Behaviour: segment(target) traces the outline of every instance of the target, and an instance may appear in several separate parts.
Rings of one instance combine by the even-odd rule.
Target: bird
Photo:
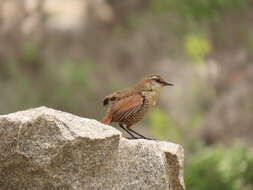
[[[132,87],[115,92],[104,97],[102,102],[107,108],[105,115],[101,121],[101,123],[108,125],[113,122],[118,123],[120,127],[128,133],[131,137],[130,139],[146,139],[153,140],[148,138],[133,130],[132,126],[144,118],[144,117],[150,108],[155,105],[162,88],[166,86],[171,86],[175,85],[164,80],[161,76],[156,74],[152,74],[145,77],[138,82]]]

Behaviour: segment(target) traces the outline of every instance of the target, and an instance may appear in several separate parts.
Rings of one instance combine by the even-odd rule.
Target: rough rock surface
[[[182,146],[166,142],[143,140],[129,140],[122,137],[120,132],[112,127],[104,125],[97,121],[76,116],[44,107],[40,107],[7,115],[0,116],[0,190],[122,190],[180,190],[184,189],[183,175],[183,151]]]

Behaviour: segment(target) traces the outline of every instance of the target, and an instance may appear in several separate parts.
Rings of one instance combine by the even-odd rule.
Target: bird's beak
[[[174,86],[174,84],[164,81],[163,84],[165,86]]]

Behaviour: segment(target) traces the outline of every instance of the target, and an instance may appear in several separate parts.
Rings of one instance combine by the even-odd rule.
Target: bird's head
[[[136,87],[143,90],[151,91],[155,91],[159,92],[164,86],[173,86],[173,84],[168,82],[161,77],[162,76],[156,75],[151,75],[147,76],[141,80],[136,84]]]

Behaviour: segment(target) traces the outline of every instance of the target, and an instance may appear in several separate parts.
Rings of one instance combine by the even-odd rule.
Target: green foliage
[[[26,74],[23,69],[23,65],[20,61],[16,61],[18,60],[14,58],[9,60],[8,61],[4,68],[7,77],[0,81],[0,88],[2,89],[1,94],[1,96],[4,100],[0,111],[6,110],[5,111],[5,113],[10,111],[17,110],[20,108],[29,108],[29,107],[37,105],[39,97],[33,85],[35,81],[31,80],[31,76]]]
[[[204,61],[205,56],[210,52],[211,48],[209,43],[203,35],[195,34],[188,34],[190,35],[186,35],[185,39],[185,43],[184,44],[185,50],[187,54],[190,58],[190,59],[196,63],[203,63]]]
[[[248,7],[249,0],[190,0],[192,1],[186,0],[151,0],[150,9],[154,12],[160,14],[168,13],[168,12],[173,10],[175,12],[189,19],[198,20],[213,20],[218,18],[218,16],[224,12],[224,10],[234,9],[238,10],[242,10]]]
[[[151,11],[157,14],[162,14],[166,13],[174,6],[176,1],[170,0],[151,0],[150,3],[150,7]]]
[[[87,89],[89,86],[88,80],[89,78],[93,63],[92,61],[88,59],[81,62],[79,61],[75,61],[71,59],[66,59],[59,69],[59,74],[63,82],[65,79],[65,83],[69,84],[69,85],[74,87],[79,86],[81,85],[86,87]]]
[[[225,9],[231,9],[235,8],[238,10],[245,8],[247,6],[248,0],[194,0],[190,1],[184,0],[178,1],[182,8],[181,13],[186,15],[187,16],[191,17],[196,20],[211,19],[215,19],[221,14],[222,14]]]
[[[35,41],[26,41],[23,46],[22,49],[22,56],[24,60],[25,61],[29,62],[33,64],[37,64],[39,59],[39,57],[38,59],[39,53],[38,46]]]
[[[216,100],[217,96],[213,88],[206,88],[206,81],[203,81],[199,79],[201,78],[197,78],[189,82],[188,81],[187,88],[188,95],[187,97],[189,102],[195,102],[188,105],[187,106],[188,111],[189,109],[188,115],[188,119],[186,125],[188,130],[201,126],[202,122],[204,121],[206,116],[211,108],[211,106],[215,100]],[[204,66],[202,65],[196,65],[199,66]],[[204,91],[206,93],[203,93],[203,89]]]
[[[128,36],[128,32],[127,28],[124,28],[126,27],[119,25],[117,25],[113,27],[112,30],[112,34],[114,38],[119,39],[123,38],[123,39],[127,37]]]
[[[46,102],[50,105],[60,105],[65,108],[72,110],[73,112],[77,112],[85,107],[85,101],[83,101],[83,97],[89,98],[93,98],[94,93],[94,89],[91,88],[90,79],[90,73],[92,73],[93,67],[93,61],[89,59],[82,61],[77,61],[70,58],[66,58],[64,62],[60,65],[54,64],[46,66],[41,76],[47,76],[47,80],[43,82],[44,86],[42,89],[43,91],[49,89],[50,89],[50,96],[44,96],[42,102]]]
[[[149,115],[150,120],[149,120],[151,128],[152,133],[156,138],[161,139],[173,141],[178,142],[181,138],[181,134],[175,123],[167,116],[165,112],[162,111],[157,108],[154,108],[150,113],[150,117]]]
[[[227,190],[248,190],[253,189],[253,171],[252,173],[253,165],[253,155],[251,151],[242,145],[236,145],[230,149],[227,149],[223,147],[219,147],[215,146],[202,149],[196,154],[186,163],[185,172],[185,180],[187,189],[202,190],[214,190],[218,189]]]
[[[19,110],[42,105],[48,105],[48,106],[64,110],[70,110],[74,113],[82,113],[83,109],[89,105],[89,102],[83,101],[84,97],[90,98],[91,102],[95,99],[94,90],[91,86],[90,80],[90,76],[94,69],[94,63],[91,59],[77,60],[69,57],[64,59],[63,63],[59,63],[43,64],[36,70],[37,67],[40,62],[40,57],[37,50],[38,48],[35,43],[28,42],[21,48],[21,57],[9,59],[4,67],[5,75],[4,80],[0,82],[0,86],[3,90],[1,95],[4,100],[1,106],[1,110],[5,113],[12,112],[15,110]],[[88,110],[92,110],[92,106],[91,108]]]
[[[248,50],[252,55],[253,53],[253,33],[252,32],[248,34],[248,41],[246,42],[248,42],[247,46]]]

